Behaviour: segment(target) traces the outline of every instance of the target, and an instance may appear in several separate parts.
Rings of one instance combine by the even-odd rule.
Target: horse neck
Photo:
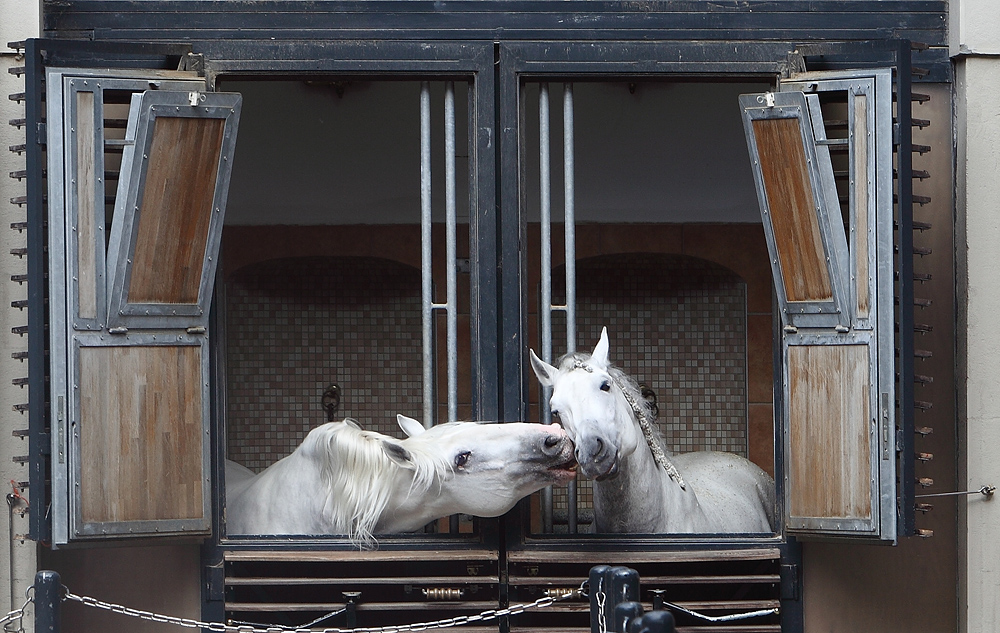
[[[595,511],[598,532],[628,532],[643,533],[692,531],[686,524],[703,521],[704,516],[694,492],[688,483],[684,489],[658,465],[637,421],[630,416],[627,423],[632,424],[639,440],[636,450],[621,459],[617,477],[593,483]]]
[[[376,530],[383,533],[411,532],[419,529],[434,519],[454,513],[445,508],[441,495],[433,494],[438,491],[439,482],[432,483],[429,490],[422,490],[414,484],[413,471],[401,469],[394,483],[394,489],[385,510],[377,523]]]

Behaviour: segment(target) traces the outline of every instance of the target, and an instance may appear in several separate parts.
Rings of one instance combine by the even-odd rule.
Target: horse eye
[[[471,453],[467,451],[461,453],[457,455],[455,459],[455,463],[457,468],[463,468],[467,463],[471,454]]]
[[[609,392],[611,388],[610,382],[608,381],[603,381],[600,386],[600,390],[605,392]]]

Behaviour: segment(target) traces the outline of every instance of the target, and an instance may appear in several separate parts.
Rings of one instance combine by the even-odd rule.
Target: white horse
[[[654,429],[648,404],[642,396],[635,382],[608,361],[609,344],[606,327],[592,354],[570,354],[560,359],[556,368],[530,352],[531,364],[541,384],[552,388],[550,407],[574,442],[580,472],[593,482],[595,529],[599,532],[661,533],[748,533],[773,532],[775,486],[770,476],[752,462],[734,454],[721,452],[693,452],[670,457]]]
[[[226,526],[229,534],[345,535],[362,548],[376,545],[373,534],[415,531],[436,518],[461,513],[484,517],[500,516],[514,506],[518,500],[549,485],[566,483],[576,475],[572,443],[560,426],[522,423],[486,424],[463,422],[440,424],[426,430],[418,421],[399,415],[397,421],[408,437],[402,440],[362,429],[352,420],[327,423],[312,430],[294,452],[256,475],[238,464],[227,462]]]

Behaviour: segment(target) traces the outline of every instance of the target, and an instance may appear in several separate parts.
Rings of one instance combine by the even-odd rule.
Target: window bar
[[[420,167],[421,227],[422,323],[423,379],[422,378],[423,423],[426,428],[433,426],[435,419],[433,349],[433,285],[431,247],[431,181],[430,112],[430,82],[422,82],[420,97],[420,144],[421,150]]]
[[[551,200],[550,145],[549,87],[547,83],[541,83],[539,87],[539,156],[540,178],[540,234],[541,256],[540,268],[541,290],[539,313],[541,324],[541,349],[543,361],[552,363],[552,321],[551,317],[552,297],[551,262]],[[553,493],[551,485],[542,490],[542,519],[543,533],[553,533]],[[540,406],[541,420],[543,424],[551,424],[551,413],[548,403],[551,396],[550,387],[540,386]]]
[[[566,315],[566,347],[568,354],[575,351],[576,332],[575,251],[575,211],[573,90],[571,83],[564,84],[563,104],[565,273],[566,301],[564,305],[554,305],[552,301],[551,270],[551,210],[550,131],[549,88],[547,83],[541,83],[539,91],[539,121],[541,263],[541,349],[544,361],[552,363],[552,312],[563,311]],[[577,489],[575,480],[568,483],[567,524],[569,533],[577,532]],[[549,487],[543,490],[542,501],[542,514],[543,532],[553,532],[552,491]],[[541,388],[541,417],[544,424],[551,423],[551,412],[546,404],[551,394],[549,388]]]
[[[444,111],[445,123],[445,192],[446,214],[446,303],[434,303],[433,296],[431,174],[430,91],[429,82],[423,82],[421,88],[421,181],[422,291],[424,426],[433,426],[436,416],[434,380],[434,311],[444,311],[446,316],[447,378],[447,401],[448,421],[457,421],[457,316],[456,195],[456,159],[454,82],[447,82],[445,89]]]
[[[448,422],[457,421],[457,291],[456,212],[456,139],[454,82],[447,82],[445,90],[445,159],[446,193],[446,303],[444,307],[447,313],[447,368],[448,390],[447,394]]]
[[[445,89],[445,170],[446,192],[446,305],[447,369],[447,399],[448,421],[453,422],[457,420],[457,314],[456,297],[457,275],[456,232],[455,121],[454,82],[447,82]],[[449,532],[457,534],[459,531],[459,515],[451,515],[449,519]]]
[[[565,295],[566,331],[566,345],[567,353],[575,352],[576,331],[575,242],[575,177],[574,114],[573,87],[572,83],[565,83],[563,105],[564,137],[564,221]],[[569,533],[577,533],[577,484],[575,478],[568,483],[567,521]]]

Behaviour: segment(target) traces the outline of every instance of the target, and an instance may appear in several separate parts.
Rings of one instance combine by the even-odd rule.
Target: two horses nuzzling
[[[591,354],[567,354],[554,367],[530,352],[531,364],[541,384],[552,388],[550,407],[574,442],[580,474],[593,481],[595,528],[597,532],[665,533],[750,533],[773,532],[775,483],[763,470],[748,460],[732,453],[703,451],[670,456],[653,425],[653,417],[635,382],[608,360],[609,346],[606,327]]]

